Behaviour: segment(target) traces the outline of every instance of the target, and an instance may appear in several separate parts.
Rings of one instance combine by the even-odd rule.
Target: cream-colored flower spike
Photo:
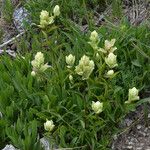
[[[43,53],[39,52],[37,52],[36,56],[35,54],[35,59],[32,61],[31,62],[33,68],[33,72],[32,70],[31,75],[34,76],[36,75],[36,73],[41,72],[43,72],[50,67],[47,63],[45,65],[44,62],[44,57]]]
[[[111,39],[113,40],[108,41],[110,40],[105,40],[104,48],[99,48],[98,51],[100,51],[104,53],[113,53],[117,48],[118,47],[114,47],[114,45],[116,41],[116,39]]]
[[[91,32],[90,39],[92,42],[97,42],[99,39],[98,33],[94,30],[95,31]]]
[[[109,53],[107,57],[105,57],[105,61],[107,65],[111,68],[113,68],[117,66],[118,66],[116,58],[117,56],[112,53]]]
[[[93,60],[90,60],[88,56],[84,55],[84,57],[83,55],[79,62],[78,66],[76,66],[75,71],[77,74],[82,76],[82,80],[88,79],[90,75],[94,69],[94,67],[95,65]]]
[[[92,110],[97,114],[101,113],[103,110],[103,103],[98,101],[96,102],[92,101]]]
[[[90,42],[88,42],[94,50],[97,50],[98,49],[99,37],[98,33],[94,30],[95,31],[91,32],[90,38]]]
[[[60,15],[60,9],[59,5],[56,5],[53,10],[54,17],[55,17]]]
[[[51,132],[54,128],[55,126],[52,120],[47,120],[44,124],[44,129],[49,132]]]
[[[107,40],[105,40],[105,49],[107,50],[111,50],[111,49],[114,45],[116,41],[116,39],[112,39],[111,41]]]
[[[45,10],[42,10],[40,16],[40,25],[37,25],[41,28],[44,28],[49,25],[53,23],[54,22],[54,18],[52,15],[50,18],[49,14],[50,13]]]
[[[54,21],[55,17],[60,15],[60,9],[58,5],[56,5],[53,10],[54,17],[53,15],[51,16],[48,14],[50,13],[45,10],[42,10],[40,16],[40,25],[37,25],[41,28],[45,28],[49,25],[53,23],[54,23]]]
[[[48,20],[49,16],[49,12],[45,11],[47,10],[42,10],[40,15],[40,19],[43,20]]]
[[[74,65],[75,59],[75,55],[74,57],[71,53],[70,55],[66,56],[66,62],[68,66],[66,67],[70,68]]]
[[[140,99],[138,95],[139,92],[138,89],[137,90],[134,86],[132,89],[129,89],[128,97],[128,101],[124,102],[127,103],[131,103],[133,101],[139,100]]]

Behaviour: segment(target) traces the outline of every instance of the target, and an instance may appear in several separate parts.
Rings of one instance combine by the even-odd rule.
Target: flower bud
[[[88,42],[94,50],[97,50],[98,48],[99,38],[98,33],[94,30],[95,31],[91,32],[90,39],[90,41]]]
[[[134,86],[132,89],[129,89],[128,97],[128,101],[124,102],[127,103],[131,103],[132,101],[139,100],[138,92],[139,94],[138,88],[137,90]]]
[[[96,102],[92,101],[92,110],[97,114],[101,113],[103,110],[103,103],[102,103],[98,101]]]
[[[96,58],[99,59],[100,57],[99,53],[96,53]]]
[[[60,9],[59,5],[56,5],[53,10],[54,16],[55,17],[60,15]]]
[[[45,124],[44,122],[44,129],[47,131],[51,132],[54,128],[55,126],[52,120],[47,120]]]
[[[69,65],[66,67],[70,68],[74,65],[75,59],[75,55],[74,57],[71,53],[69,56],[66,56],[66,63]]]
[[[3,115],[0,111],[0,118],[4,117],[3,116]]]
[[[32,75],[34,77],[36,74],[35,70],[34,72],[33,70],[31,73],[31,77]]]
[[[112,53],[110,53],[109,52],[108,57],[105,58],[105,61],[107,65],[111,68],[113,68],[117,66],[118,66],[116,58],[117,56]]]
[[[72,84],[73,82],[73,76],[71,75],[69,75],[69,79]]]
[[[110,70],[106,73],[106,77],[109,77],[107,78],[112,77],[113,73],[114,75],[114,70]]]
[[[99,38],[98,33],[94,30],[92,33],[91,31],[90,40],[95,42],[99,40]]]

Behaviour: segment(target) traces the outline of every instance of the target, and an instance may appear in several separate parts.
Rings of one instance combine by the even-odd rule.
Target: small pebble
[[[148,130],[148,128],[146,128],[145,127],[144,132],[147,132]]]
[[[128,149],[132,149],[134,147],[132,146],[127,146]]]
[[[114,135],[113,138],[115,140],[117,140],[117,135]]]
[[[12,44],[11,46],[11,50],[16,50],[16,44]]]
[[[137,128],[138,130],[142,128],[142,126],[141,125],[137,125]]]

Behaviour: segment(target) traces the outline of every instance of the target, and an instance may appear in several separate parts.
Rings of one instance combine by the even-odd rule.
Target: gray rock
[[[133,146],[127,146],[128,149],[133,149]]]
[[[47,139],[43,137],[43,138],[40,139],[40,141],[42,144],[45,150],[50,150],[50,144],[48,140],[49,139]]]
[[[58,148],[58,147],[55,143],[52,149],[52,146],[48,139],[44,137],[40,139],[40,141],[43,146],[44,150],[54,150]]]
[[[18,149],[14,149],[16,148],[12,145],[6,145],[4,149],[1,150],[16,150]]]
[[[130,126],[133,122],[134,121],[128,118],[127,117],[124,121],[124,122],[126,126]]]
[[[138,130],[142,128],[142,125],[139,124],[138,126],[137,124],[137,128]]]
[[[16,9],[15,9],[13,14],[13,18],[16,29],[20,32],[23,32],[24,31],[24,27],[23,22],[25,21],[29,22],[28,18],[27,20],[28,14],[27,10],[23,7],[21,7]]]

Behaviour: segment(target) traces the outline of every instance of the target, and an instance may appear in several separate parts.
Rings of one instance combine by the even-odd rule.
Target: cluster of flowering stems
[[[52,24],[53,22],[54,24],[54,19],[58,16],[60,15],[60,9],[59,5],[56,5],[53,10],[53,15],[50,16],[48,11],[44,10],[41,11],[40,18],[40,25],[37,25],[41,28],[46,28],[47,26]]]
[[[117,57],[114,53],[114,51],[118,48],[114,46],[114,45],[116,41],[115,39],[110,40],[105,40],[104,48],[100,48],[98,45],[100,40],[99,37],[98,33],[94,30],[95,31],[91,32],[90,39],[90,41],[88,42],[91,46],[96,52],[96,57],[100,57],[99,56],[101,52],[107,55],[105,57],[105,62],[108,66],[111,69],[107,71],[106,76],[107,77],[109,78],[113,76],[114,72],[113,68],[117,67],[118,66],[117,61]],[[82,76],[82,80],[87,80],[94,69],[95,65],[93,60],[90,60],[89,56],[83,55],[79,61],[79,63],[75,68],[75,73],[81,76]],[[33,69],[31,73],[32,76],[35,76],[37,73],[42,72],[43,72],[49,68],[49,66],[46,62],[46,64],[44,64],[44,55],[40,52],[39,52],[35,55],[35,59],[31,62]],[[51,16],[49,16],[49,12],[42,10],[40,17],[40,23],[39,27],[44,28],[49,25],[53,23],[55,17],[60,15],[60,9],[58,5],[56,5],[53,10],[53,15]],[[130,88],[128,94],[128,100],[124,102],[127,103],[125,104],[130,103],[134,101],[139,100],[138,92],[139,92],[134,86],[131,90]],[[103,110],[103,102],[98,101],[96,102],[92,101],[92,102],[91,106],[93,111],[97,114],[101,113]],[[66,60],[67,68],[71,68],[74,66],[75,60],[75,56],[72,55],[72,54],[68,54],[70,55],[66,56]],[[46,131],[51,132],[54,128],[55,126],[52,120],[47,120],[44,124],[44,128]],[[70,73],[69,78],[70,82],[73,83],[73,77]]]

